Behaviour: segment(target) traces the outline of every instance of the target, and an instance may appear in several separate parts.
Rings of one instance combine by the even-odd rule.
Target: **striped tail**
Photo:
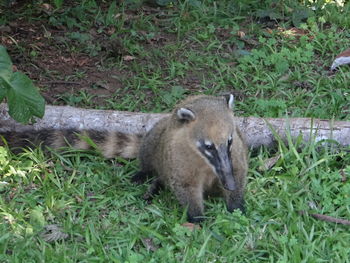
[[[71,147],[75,149],[85,150],[97,148],[106,158],[121,157],[129,159],[138,157],[142,136],[140,135],[127,134],[118,132],[87,130],[76,130],[72,129],[62,130],[46,130],[23,132],[18,133],[14,132],[8,132],[0,134],[4,138],[0,138],[0,146],[9,145],[10,149],[16,153],[21,151],[23,148],[27,147],[31,148],[39,146],[46,146],[54,149],[58,149],[64,147]]]

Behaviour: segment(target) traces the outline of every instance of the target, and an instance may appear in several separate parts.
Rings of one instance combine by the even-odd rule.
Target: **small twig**
[[[319,214],[309,214],[313,217],[317,219],[329,222],[340,224],[346,225],[350,225],[350,221],[345,219],[341,219],[325,215]]]
[[[46,85],[59,84],[74,85],[81,85],[81,83],[80,82],[66,81],[61,81],[57,80],[55,81],[51,81],[41,82],[41,84]]]
[[[319,220],[335,223],[345,225],[350,225],[350,221],[345,219],[336,218],[331,216],[320,214],[308,214],[310,215],[315,218]],[[300,214],[304,215],[307,214],[305,211],[300,211]]]

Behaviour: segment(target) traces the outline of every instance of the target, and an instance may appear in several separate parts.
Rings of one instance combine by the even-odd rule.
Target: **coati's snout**
[[[232,191],[236,190],[236,186],[233,173],[233,168],[230,149],[228,149],[226,145],[221,145],[218,150],[219,160],[215,169],[220,180],[224,188],[230,191]]]
[[[198,141],[197,146],[199,150],[210,165],[213,169],[216,175],[219,179],[222,185],[226,190],[233,191],[236,189],[236,186],[233,173],[233,169],[231,155],[231,151],[232,137],[228,137],[228,141],[216,147],[215,144],[207,140],[202,140]]]

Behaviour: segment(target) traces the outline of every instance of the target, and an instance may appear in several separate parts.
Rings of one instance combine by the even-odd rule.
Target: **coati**
[[[144,198],[149,201],[164,186],[168,186],[183,206],[187,208],[188,221],[193,223],[203,221],[203,198],[207,195],[218,194],[225,198],[228,211],[236,209],[244,210],[244,193],[248,163],[247,148],[241,133],[235,122],[234,115],[232,111],[233,101],[233,95],[219,97],[201,95],[190,97],[177,105],[170,116],[162,119],[144,136],[125,134],[118,132],[79,131],[73,130],[44,130],[36,132],[18,134],[2,133],[11,148],[22,147],[30,142],[35,145],[41,144],[54,148],[58,148],[69,145],[78,149],[87,149],[91,147],[86,138],[90,138],[105,157],[110,158],[117,156],[131,158],[138,155],[141,169],[131,178],[134,182],[143,183],[149,178],[153,178],[152,183]]]
[[[145,198],[149,200],[164,186],[168,186],[176,196],[180,203],[188,209],[187,214],[189,222],[200,222],[203,218],[203,199],[207,194],[218,193],[226,200],[227,209],[232,212],[235,208],[244,211],[244,191],[248,166],[247,147],[240,131],[236,124],[232,110],[234,95],[223,97],[206,96],[202,95],[190,97],[175,107],[170,117],[160,120],[143,138],[139,154],[141,170],[132,177],[134,182],[144,182],[150,174],[155,176]]]

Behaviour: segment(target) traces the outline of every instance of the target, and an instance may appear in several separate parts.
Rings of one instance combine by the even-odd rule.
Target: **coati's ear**
[[[234,108],[234,98],[233,94],[228,94],[223,96],[225,97],[225,98],[229,108],[232,109]]]
[[[191,121],[195,120],[196,117],[195,116],[194,112],[189,109],[185,108],[181,108],[177,110],[177,115],[179,119],[179,120],[184,121]]]

